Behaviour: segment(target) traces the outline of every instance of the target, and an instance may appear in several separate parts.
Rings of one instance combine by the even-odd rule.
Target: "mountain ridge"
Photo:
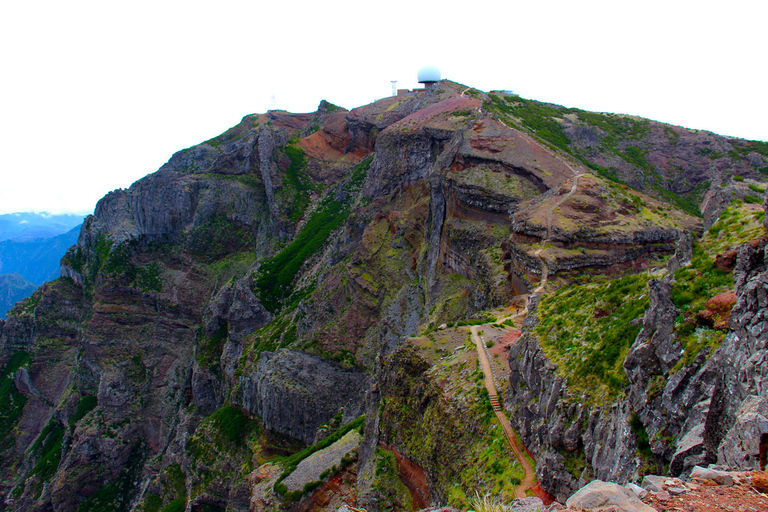
[[[484,450],[502,440],[474,382],[478,364],[456,339],[451,353],[442,348],[437,326],[450,323],[445,336],[463,337],[460,323],[542,288],[545,298],[580,280],[648,277],[673,257],[685,261],[680,245],[687,233],[723,233],[723,212],[731,227],[757,213],[729,206],[760,193],[761,147],[706,134],[699,138],[680,133],[675,145],[663,128],[557,109],[504,94],[486,93],[445,81],[427,91],[415,91],[347,111],[323,101],[315,114],[269,113],[249,116],[220,136],[175,154],[159,171],[103,197],[61,262],[62,276],[16,306],[0,326],[0,358],[6,365],[3,398],[10,406],[0,420],[25,429],[2,437],[1,485],[16,510],[91,510],[99,506],[156,510],[177,503],[233,510],[273,510],[318,500],[331,480],[297,495],[280,492],[278,474],[265,465],[275,454],[295,451],[295,441],[310,444],[365,412],[364,440],[344,475],[355,479],[359,502],[372,511],[404,506],[405,492],[384,468],[403,460],[424,471],[431,502],[463,505],[474,490],[494,492],[490,474],[516,479],[513,467],[498,468]],[[655,424],[654,409],[637,400],[616,402],[619,413],[587,404],[572,408],[567,375],[559,374],[533,334],[540,297],[532,299],[521,342],[510,349],[509,368],[518,366],[517,356],[532,363],[511,373],[501,401],[538,464],[537,475],[542,488],[561,500],[589,475],[626,480],[639,473],[644,462],[636,453],[638,433],[620,443],[615,433],[629,428],[633,406],[644,429],[685,438],[692,430]],[[676,203],[706,180],[713,183],[703,220],[615,181],[622,179]],[[739,257],[736,290],[742,295],[746,281],[762,276],[759,246]],[[710,458],[718,435],[728,438],[733,411],[688,456]],[[692,176],[683,189],[667,179],[673,167],[653,163],[696,154],[680,171]],[[685,455],[655,441],[653,456],[686,468]],[[684,362],[674,375],[718,372],[702,358]],[[721,171],[725,156],[699,152],[713,145],[715,153],[734,151],[732,175]],[[696,330],[703,326],[691,307],[679,315]],[[630,380],[638,393],[647,392],[651,379]],[[643,342],[618,347],[618,354],[635,354]],[[746,230],[729,243],[736,246],[754,231]],[[531,428],[543,418],[553,419],[552,427]],[[738,354],[731,336],[722,346]],[[554,382],[538,395],[542,379]],[[583,118],[597,120],[587,133]],[[671,349],[659,338],[659,354]]]

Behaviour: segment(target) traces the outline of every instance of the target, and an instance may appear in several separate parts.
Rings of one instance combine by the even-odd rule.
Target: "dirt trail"
[[[542,274],[540,282],[533,294],[540,293],[546,284],[549,270],[545,259],[541,255],[545,247],[547,242],[551,240],[551,234],[552,218],[553,212],[575,193],[578,185],[579,177],[584,176],[579,172],[569,162],[554,151],[542,144],[540,147],[570,170],[573,175],[573,183],[570,191],[547,210],[547,227],[546,238],[541,241],[541,247],[533,254],[541,261],[542,269]],[[534,144],[539,144],[532,137],[520,130],[515,130],[525,139]],[[510,127],[500,119],[497,120],[505,126]]]
[[[524,480],[515,488],[516,498],[525,498],[527,490],[532,488],[536,482],[533,467],[529,460],[523,455],[521,447],[517,444],[515,432],[512,427],[506,415],[500,405],[492,370],[486,349],[478,332],[479,326],[471,326],[470,330],[477,349],[480,361],[485,377],[485,386],[489,394],[490,400],[496,415],[501,424],[508,442],[516,458],[522,466],[525,472]]]

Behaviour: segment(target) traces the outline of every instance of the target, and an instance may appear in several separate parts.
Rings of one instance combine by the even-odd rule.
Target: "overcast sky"
[[[510,89],[524,97],[591,110],[633,114],[682,126],[752,139],[768,140],[768,103],[765,98],[768,3],[763,0],[719,2],[697,1],[518,1],[423,2],[419,0],[379,2],[177,1],[4,1],[0,12],[0,211],[92,212],[97,200],[112,189],[124,187],[159,168],[174,152],[211,138],[238,123],[243,116],[272,109],[272,94],[277,108],[298,112],[314,111],[322,98],[349,109],[391,94],[391,79],[401,88],[416,88],[416,71],[424,64],[438,65],[443,77],[484,90]]]

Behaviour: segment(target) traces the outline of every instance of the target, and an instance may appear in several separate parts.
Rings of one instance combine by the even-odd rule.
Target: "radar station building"
[[[434,66],[424,66],[418,70],[417,78],[419,83],[424,83],[424,89],[427,90],[431,89],[435,84],[441,80],[441,76],[440,72],[438,68]]]

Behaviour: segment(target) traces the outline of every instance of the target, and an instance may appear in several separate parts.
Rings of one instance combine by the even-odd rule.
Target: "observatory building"
[[[441,80],[441,76],[440,72],[438,68],[434,66],[424,66],[418,70],[417,78],[419,83],[423,83],[425,90],[431,89],[435,84]]]

